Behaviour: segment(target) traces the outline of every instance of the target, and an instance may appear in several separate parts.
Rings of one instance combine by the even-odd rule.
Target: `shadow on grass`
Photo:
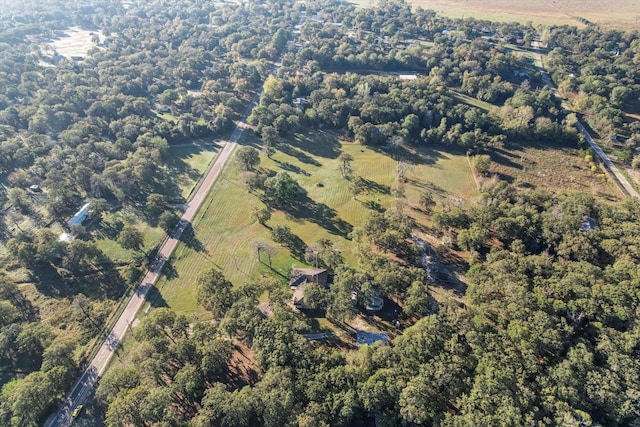
[[[399,161],[407,162],[413,164],[430,165],[432,166],[436,164],[438,160],[444,157],[439,150],[445,151],[448,153],[456,154],[458,150],[462,154],[464,153],[454,147],[449,147],[445,146],[439,147],[436,146],[427,148],[420,147],[416,147],[409,145],[397,145],[393,146],[385,145],[369,145],[368,148],[394,158]]]
[[[165,261],[165,262],[160,273],[164,276],[165,276],[166,279],[171,280],[175,279],[179,277],[179,274],[177,270],[171,261],[169,259]]]
[[[188,247],[193,250],[199,253],[203,253],[209,255],[209,252],[203,242],[196,237],[194,229],[191,222],[188,222],[185,228],[180,237],[180,241],[184,243]]]
[[[278,147],[280,151],[297,159],[301,162],[307,164],[315,166],[321,166],[321,163],[317,161],[317,160],[298,149],[290,145],[284,144],[280,144]]]
[[[168,304],[156,286],[151,286],[147,294],[146,300],[150,303],[152,308],[168,307]]]
[[[212,151],[216,152],[220,150],[221,146],[214,142],[206,142],[202,140],[193,140],[187,144],[173,145],[169,145],[169,152],[165,161],[166,169],[161,177],[155,181],[150,192],[163,194],[173,203],[179,203],[184,202],[178,182],[177,177],[184,177],[197,182],[203,173],[192,166],[184,159],[198,155],[205,151]]]
[[[101,238],[112,240],[117,240],[119,234],[124,227],[124,222],[120,220],[116,220],[112,222],[105,221],[101,218],[102,219],[96,221],[89,226],[89,231]]]
[[[273,159],[279,166],[281,168],[285,171],[289,172],[306,176],[310,176],[310,173],[303,169],[299,167],[288,162],[282,162],[276,159]]]
[[[362,181],[366,192],[369,193],[373,192],[383,194],[391,194],[391,190],[389,186],[377,183],[378,182],[361,177],[361,181]]]
[[[514,154],[504,150],[496,148],[490,151],[491,160],[498,164],[520,170],[524,169],[523,168],[522,164],[516,162],[510,159],[513,158],[517,158]]]
[[[448,194],[445,190],[431,182],[426,182],[420,181],[407,177],[405,179],[407,183],[415,187],[430,191],[443,197],[444,197]]]
[[[299,134],[294,137],[296,138],[289,138],[290,146],[298,148],[312,155],[313,156],[334,159],[338,157],[341,153],[340,144],[335,134],[321,130],[314,129],[309,131],[304,134]],[[315,164],[310,162],[305,162],[302,158],[298,157],[300,161],[310,164]],[[306,157],[308,157],[305,153],[300,153]],[[316,162],[312,158],[311,161]],[[292,155],[297,157],[294,153]]]
[[[299,201],[286,209],[285,212],[291,217],[297,220],[305,220],[317,224],[332,234],[339,235],[345,238],[352,231],[353,226],[344,220],[338,217],[336,210],[323,203],[316,202],[306,195],[301,196]]]
[[[379,202],[371,200],[367,200],[363,202],[363,205],[367,208],[381,213],[386,211],[386,210]]]
[[[47,263],[41,264],[30,270],[37,290],[45,296],[56,298],[66,298],[82,293],[92,299],[118,299],[125,290],[127,286],[113,263],[107,257],[99,257],[99,259],[91,261],[84,261],[80,264],[76,265],[77,269],[73,271]]]

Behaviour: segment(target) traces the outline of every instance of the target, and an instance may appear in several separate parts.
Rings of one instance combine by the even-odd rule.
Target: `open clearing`
[[[95,35],[99,37],[100,42],[104,40],[104,35],[98,30],[87,30],[77,27],[72,27],[65,31],[66,37],[61,38],[53,41],[50,45],[54,48],[58,55],[69,57],[75,56],[82,57],[86,56],[90,49],[97,46],[91,39]]]
[[[491,155],[492,159],[491,174],[497,174],[500,178],[513,183],[518,187],[551,191],[578,191],[588,193],[600,198],[611,201],[618,201],[621,197],[621,192],[614,183],[601,177],[602,171],[593,172],[588,164],[579,154],[577,149],[566,147],[556,147],[544,145],[531,145],[524,147],[508,147],[508,149],[493,149]]]
[[[640,28],[640,8],[637,0],[620,0],[606,1],[584,0],[534,0],[524,1],[502,0],[407,0],[414,7],[420,7],[433,10],[440,14],[455,18],[471,18],[506,22],[515,21],[523,23],[531,22],[535,25],[546,24],[584,26],[575,18],[582,17],[590,21],[599,23],[606,27],[614,27],[623,29]],[[374,0],[354,0],[353,2],[365,7],[374,6],[378,3]]]
[[[329,238],[348,261],[354,259],[347,236],[354,227],[362,225],[371,211],[365,203],[389,209],[396,202],[392,191],[396,185],[397,160],[412,158],[414,163],[407,172],[406,194],[408,203],[407,214],[418,215],[417,221],[424,221],[418,211],[409,208],[417,205],[419,194],[426,189],[432,191],[438,201],[458,195],[468,200],[478,195],[465,155],[451,154],[435,149],[422,149],[412,153],[400,148],[390,151],[339,141],[333,133],[316,131],[293,138],[270,159],[263,156],[259,167],[272,172],[287,171],[297,180],[306,193],[297,207],[286,212],[275,210],[267,226],[286,225],[308,246],[323,238]],[[165,267],[164,277],[156,284],[161,293],[151,300],[154,305],[166,305],[180,313],[206,314],[197,304],[195,280],[200,272],[211,267],[220,268],[226,277],[236,285],[257,279],[261,275],[274,276],[286,282],[292,265],[303,266],[304,261],[272,241],[268,228],[252,221],[250,214],[253,208],[264,206],[258,195],[249,194],[242,181],[242,174],[236,162],[232,161],[226,168],[194,220],[194,232],[192,238],[179,245],[173,257]],[[354,174],[363,177],[368,189],[355,200],[349,190],[348,181],[340,176],[338,169],[338,157],[342,151],[352,154]],[[266,255],[260,264],[251,245],[259,239],[276,248],[271,267],[266,265]],[[251,136],[247,135],[244,143],[256,142]]]

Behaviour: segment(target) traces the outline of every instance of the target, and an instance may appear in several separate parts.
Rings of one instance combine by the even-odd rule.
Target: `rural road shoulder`
[[[60,409],[45,422],[44,427],[58,427],[69,426],[73,419],[71,415],[74,408],[83,403],[96,386],[98,379],[105,371],[128,330],[136,315],[146,300],[147,293],[157,281],[164,264],[174,251],[185,228],[189,224],[204,201],[231,155],[245,127],[244,122],[240,121],[200,185],[187,206],[178,224],[167,239],[150,265],[150,269],[134,293],[117,321],[87,368],[75,384],[67,398],[63,403]],[[243,121],[248,116],[255,104],[251,103],[246,112]]]

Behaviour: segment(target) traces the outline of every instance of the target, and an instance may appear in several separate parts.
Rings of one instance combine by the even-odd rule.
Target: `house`
[[[418,75],[416,74],[399,74],[398,76],[399,80],[405,81],[416,80],[418,79]]]
[[[306,98],[302,97],[298,97],[293,100],[293,102],[294,106],[303,112],[306,108],[307,105],[309,105],[309,101]]]
[[[579,231],[584,232],[594,230],[597,228],[596,220],[593,218],[589,217],[582,221],[581,223]]]
[[[292,268],[289,285],[293,292],[293,304],[295,308],[302,309],[307,308],[304,302],[304,288],[309,283],[316,283],[326,288],[328,283],[328,273],[326,269],[304,268]]]
[[[365,310],[370,313],[376,313],[380,311],[384,306],[384,299],[380,296],[380,292],[376,291],[371,295],[367,296],[365,306]]]
[[[74,225],[81,225],[87,217],[88,216],[90,204],[86,203],[66,224],[70,227]]]
[[[372,333],[361,331],[356,331],[356,343],[358,346],[365,345],[365,344],[370,346],[377,342],[381,342],[385,345],[388,345],[389,343],[387,334],[381,333]]]

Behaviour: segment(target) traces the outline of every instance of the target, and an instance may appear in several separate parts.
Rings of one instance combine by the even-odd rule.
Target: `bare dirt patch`
[[[409,0],[410,5],[434,10],[439,13],[456,18],[464,18],[471,17],[496,21],[516,21],[524,23],[530,21],[534,24],[554,24],[559,25],[566,24],[584,26],[577,18],[581,17],[608,27],[626,28],[640,28],[640,13],[636,0],[597,1],[593,0],[565,0],[561,1],[547,0],[514,1],[510,0]],[[367,7],[377,2],[370,0],[356,0],[355,2]]]

